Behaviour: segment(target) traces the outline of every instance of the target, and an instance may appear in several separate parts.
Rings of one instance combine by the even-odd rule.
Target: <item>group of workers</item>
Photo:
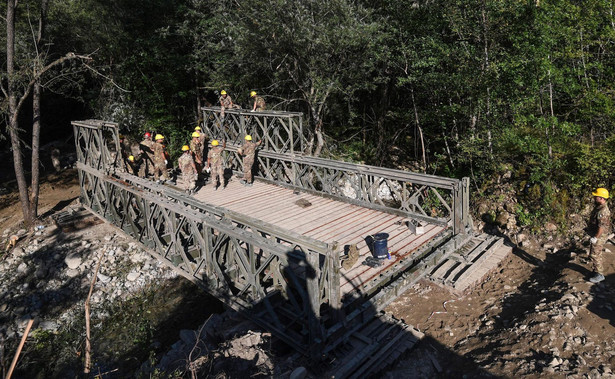
[[[224,163],[222,154],[226,147],[226,140],[221,143],[215,139],[211,141],[210,146],[207,150],[206,160],[204,159],[205,135],[198,125],[192,133],[190,143],[181,147],[182,153],[178,160],[178,167],[181,174],[176,183],[187,193],[194,194],[200,174],[209,172],[211,181],[214,185],[214,191],[220,187],[225,188],[227,184],[224,177]],[[146,132],[143,139],[139,144],[139,153],[136,158],[132,153],[132,148],[124,136],[120,134],[120,144],[126,169],[131,174],[143,177],[152,177],[158,183],[164,183],[169,180],[167,166],[170,159],[164,144],[164,136],[157,133],[152,141],[151,133]],[[253,180],[252,172],[257,148],[263,141],[254,142],[251,135],[246,135],[242,146],[237,149],[238,154],[243,157],[243,177],[240,183],[246,186],[252,186]]]
[[[176,182],[189,194],[194,193],[201,174],[209,173],[215,190],[226,187],[222,154],[226,147],[226,141],[222,141],[222,145],[215,139],[211,141],[210,146],[207,150],[206,161],[203,156],[206,144],[206,136],[197,125],[191,135],[191,140],[181,148],[182,154],[178,160],[178,167],[182,177]],[[120,135],[120,147],[125,169],[131,174],[146,178],[151,176],[158,183],[164,183],[170,179],[167,168],[170,159],[164,143],[165,137],[157,133],[152,140],[152,133],[146,132],[143,139],[139,144],[139,154],[133,155],[132,146],[123,135]],[[253,179],[252,174],[256,150],[262,141],[253,142],[251,135],[245,135],[244,143],[237,151],[243,159],[243,178],[240,182],[246,186],[252,186]],[[221,90],[219,99],[222,117],[225,109],[241,108],[235,104],[225,90]],[[254,102],[251,111],[262,111],[266,109],[265,100],[255,92],[251,90],[250,95]]]
[[[219,102],[221,107],[221,115],[224,116],[225,109],[232,109],[237,108],[237,109],[241,108],[239,105],[235,104],[230,96],[224,89],[220,92]],[[253,101],[253,105],[251,111],[264,111],[266,108],[266,104],[263,98],[256,93],[256,91],[250,91],[250,97]]]

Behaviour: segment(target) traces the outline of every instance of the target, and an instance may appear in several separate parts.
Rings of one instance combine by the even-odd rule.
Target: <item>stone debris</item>
[[[176,277],[177,273],[158,262],[126,236],[106,224],[102,224],[69,233],[64,232],[52,223],[28,235],[24,228],[13,234],[21,236],[18,245],[0,260],[0,339],[12,338],[22,333],[29,318],[40,316],[44,321],[35,322],[34,329],[56,331],[70,324],[74,318],[81,314],[98,258],[103,254],[103,259],[91,301],[93,314],[117,299],[123,299],[137,293],[149,284]],[[8,228],[3,235],[8,236],[12,233]]]

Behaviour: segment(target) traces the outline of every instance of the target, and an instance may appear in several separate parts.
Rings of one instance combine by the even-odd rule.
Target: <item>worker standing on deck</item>
[[[129,170],[128,163],[128,158],[131,154],[132,155],[130,143],[127,140],[124,135],[120,134],[119,135],[120,148],[122,160],[122,168],[124,168],[128,171]]]
[[[252,174],[256,150],[257,147],[261,144],[262,140],[260,140],[256,143],[253,142],[251,135],[246,135],[244,139],[245,139],[245,143],[238,149],[238,153],[243,156],[243,179],[241,183],[247,186],[252,186],[253,179]]]
[[[250,97],[254,100],[252,111],[264,111],[266,108],[266,104],[264,100],[260,95],[259,97],[255,91],[251,91],[250,93]]]
[[[199,131],[192,132],[192,139],[190,142],[189,149],[196,165],[197,172],[200,172],[203,167],[203,146],[201,142],[200,135]]]
[[[591,194],[594,198],[594,208],[591,212],[587,230],[590,237],[590,246],[589,257],[591,261],[594,275],[588,280],[593,283],[599,283],[605,279],[603,272],[602,257],[604,249],[604,244],[606,243],[610,230],[610,212],[606,202],[609,197],[608,189],[602,188],[598,188]]]
[[[155,136],[155,141],[153,149],[154,153],[154,180],[160,183],[160,177],[162,177],[162,183],[166,182],[169,178],[168,179],[167,166],[167,155],[165,147],[163,144],[164,138],[160,133]]]
[[[194,131],[199,133],[200,136],[199,139],[200,142],[202,147],[204,147],[204,143],[206,138],[205,134],[202,130],[200,126],[196,126],[194,130]]]
[[[182,187],[186,193],[190,194],[194,193],[198,172],[193,157],[190,147],[188,145],[184,145],[182,148],[183,153],[178,160],[178,165],[182,175]]]
[[[139,176],[140,172],[140,168],[139,167],[140,163],[141,163],[139,159],[136,159],[133,155],[129,155],[127,159],[127,172],[132,175]]]
[[[207,162],[207,168],[211,168],[211,179],[214,184],[214,191],[222,184],[225,189],[226,185],[224,178],[224,169],[222,159],[222,153],[226,146],[226,141],[223,141],[223,145],[219,146],[218,140],[214,140],[211,142],[212,148],[208,151]]]
[[[144,135],[144,139],[141,142],[139,146],[141,155],[143,159],[143,166],[142,170],[144,179],[148,176],[153,175],[154,169],[154,160],[153,162],[154,154],[153,150],[154,146],[154,143],[151,138],[151,134],[147,131]]]

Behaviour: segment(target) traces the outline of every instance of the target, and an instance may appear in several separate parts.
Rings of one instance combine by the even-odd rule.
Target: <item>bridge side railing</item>
[[[124,172],[116,172],[116,175],[124,181],[138,186],[151,192],[173,200],[180,204],[199,211],[221,222],[228,223],[239,229],[243,229],[270,240],[292,247],[294,251],[300,251],[305,256],[319,256],[313,261],[318,262],[316,273],[319,291],[314,296],[312,302],[321,306],[325,303],[329,309],[341,309],[340,285],[340,270],[338,246],[334,244],[328,244],[314,239],[276,226],[243,214],[230,210],[201,202],[174,189]]]
[[[264,149],[279,152],[303,152],[307,146],[306,138],[303,133],[303,113],[276,111],[269,111],[253,112],[242,109],[225,109],[223,114],[220,107],[202,107],[203,129],[210,139],[226,139],[229,143],[242,144],[246,134],[250,134],[256,141],[262,139]]]
[[[328,335],[324,322],[341,318],[339,255],[335,247],[233,212],[201,203],[171,188],[116,170],[114,152],[119,141],[116,125],[88,121],[74,123],[79,161],[78,162],[82,204],[143,244],[155,256],[235,309],[245,310],[258,322],[275,333],[296,349],[307,354],[317,354]]]
[[[423,174],[296,154],[284,154],[259,149],[257,155],[257,165],[255,172],[262,179],[301,190],[333,197],[351,203],[370,208],[396,213],[413,220],[451,226],[454,234],[465,234],[471,226],[471,219],[469,213],[469,178],[457,179]],[[227,165],[241,170],[241,159],[237,152],[238,145],[230,145],[226,147],[231,153],[227,158]]]
[[[119,144],[118,124],[99,120],[86,120],[84,121],[73,121],[72,123],[76,146],[77,160],[90,167],[107,172],[119,165],[119,158],[117,153]]]

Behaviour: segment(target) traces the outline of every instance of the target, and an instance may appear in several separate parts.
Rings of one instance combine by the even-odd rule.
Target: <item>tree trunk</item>
[[[33,120],[32,143],[32,151],[31,186],[29,212],[29,221],[34,222],[38,217],[38,203],[40,183],[40,157],[39,150],[40,144],[41,114],[40,110],[41,106],[41,82],[40,78],[35,83],[33,89]],[[48,5],[49,0],[41,0],[41,12],[39,22],[39,27],[37,39],[37,45],[38,57],[35,63],[37,70],[41,70],[44,65],[41,61],[42,57],[41,49],[40,45],[43,39],[45,30]]]
[[[21,144],[18,132],[18,112],[14,65],[15,51],[15,14],[16,0],[7,0],[7,16],[6,20],[7,28],[7,67],[8,87],[7,91],[9,111],[9,122],[8,126],[13,153],[14,167],[17,182],[24,220],[29,227],[30,220],[30,214],[27,183],[25,176],[23,161]]]
[[[420,126],[417,108],[416,109],[415,97],[414,99],[413,88],[411,91],[411,95],[413,106],[415,118],[415,125],[419,132],[419,137],[420,137],[422,153],[423,167],[423,171],[425,174],[427,168],[426,157],[425,147],[423,135],[422,130]]]

